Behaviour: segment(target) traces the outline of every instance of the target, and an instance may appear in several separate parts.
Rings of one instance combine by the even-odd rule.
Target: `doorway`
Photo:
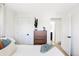
[[[52,18],[50,22],[51,26],[51,32],[53,33],[52,37],[54,37],[52,39],[53,43],[60,43],[61,45],[61,40],[62,28],[61,18]]]

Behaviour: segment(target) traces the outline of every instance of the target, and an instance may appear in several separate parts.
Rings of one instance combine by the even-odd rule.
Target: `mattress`
[[[64,54],[56,47],[54,47],[47,52],[45,53],[41,53],[40,51],[41,45],[16,45],[17,48],[16,49],[15,54],[14,52],[13,56],[64,56]]]

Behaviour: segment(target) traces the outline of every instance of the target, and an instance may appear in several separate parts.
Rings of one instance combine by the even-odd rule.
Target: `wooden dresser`
[[[40,45],[48,43],[47,42],[47,31],[34,31],[34,45]]]

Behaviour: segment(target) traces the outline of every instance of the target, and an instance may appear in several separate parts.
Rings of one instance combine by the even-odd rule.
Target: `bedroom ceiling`
[[[43,15],[48,14],[52,15],[53,14],[58,14],[58,15],[66,13],[73,8],[78,5],[79,5],[79,4],[69,3],[71,4],[67,3],[25,3],[27,4],[19,3],[8,3],[6,4],[7,8],[11,8],[13,10],[18,13],[22,13],[33,14],[39,14]]]

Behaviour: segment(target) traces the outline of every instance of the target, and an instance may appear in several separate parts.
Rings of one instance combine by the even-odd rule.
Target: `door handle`
[[[71,38],[71,36],[67,36],[67,38]]]

